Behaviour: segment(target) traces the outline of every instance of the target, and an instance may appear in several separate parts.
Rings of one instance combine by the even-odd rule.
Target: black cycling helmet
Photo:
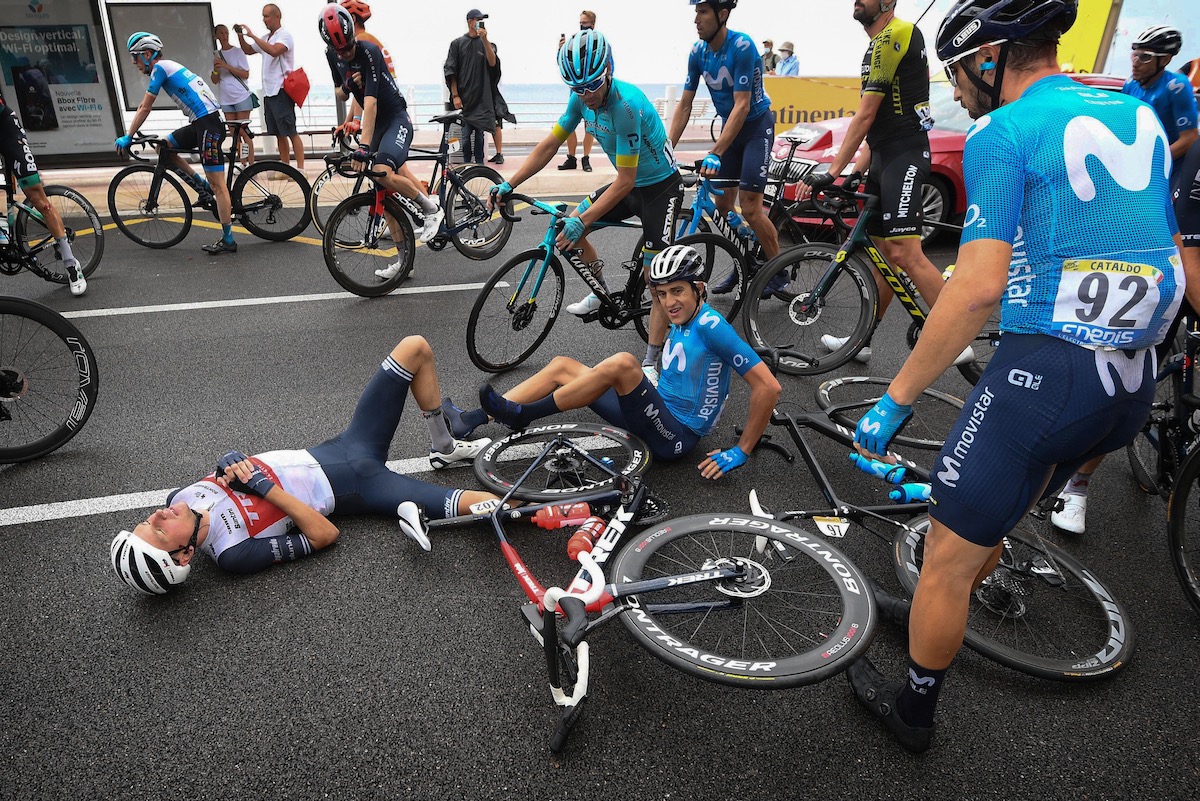
[[[950,64],[988,44],[1021,40],[1026,41],[1055,41],[1074,24],[1078,10],[1078,0],[959,0],[946,16],[940,26],[936,41],[936,51],[940,60]]]
[[[1175,56],[1180,52],[1182,45],[1182,35],[1176,28],[1160,25],[1150,27],[1139,34],[1132,42],[1132,49],[1139,49],[1148,51],[1161,56]]]
[[[655,255],[649,268],[648,282],[652,287],[685,280],[694,283],[703,279],[704,271],[704,261],[696,249],[689,245],[672,245]]]

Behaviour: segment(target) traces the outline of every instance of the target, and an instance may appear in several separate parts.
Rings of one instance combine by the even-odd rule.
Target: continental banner
[[[783,133],[797,124],[819,122],[835,118],[853,116],[858,107],[861,82],[859,77],[789,77],[765,76],[764,87],[772,102],[772,109],[775,113],[776,134]]]

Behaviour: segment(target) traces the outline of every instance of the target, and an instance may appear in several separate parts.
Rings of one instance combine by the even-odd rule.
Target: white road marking
[[[43,522],[60,519],[83,517],[132,510],[161,507],[170,492],[178,488],[166,488],[152,491],[122,494],[79,500],[0,509],[0,527]],[[431,472],[428,459],[424,457],[387,461],[387,467],[395,472],[406,475]],[[469,462],[463,465],[469,467]]]

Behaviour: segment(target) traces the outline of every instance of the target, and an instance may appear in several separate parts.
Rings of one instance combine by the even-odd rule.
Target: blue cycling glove
[[[747,454],[741,450],[740,446],[736,445],[726,450],[715,454],[710,457],[722,472],[726,474],[743,465],[747,462],[748,458]]]
[[[889,444],[905,423],[912,417],[913,409],[911,405],[899,405],[886,392],[877,403],[859,420],[854,437],[854,443],[870,453],[882,456],[886,454]]]
[[[253,465],[251,474],[245,482],[235,477],[228,479],[228,486],[235,491],[252,494],[265,499],[271,488],[276,486],[274,482],[262,472],[258,465]],[[230,451],[219,459],[216,471],[217,477],[224,477],[226,469],[237,463],[249,459],[246,455],[238,451]]]
[[[115,140],[114,143],[115,148],[119,151],[123,151],[128,150],[132,142],[132,137],[128,135],[122,135]]]
[[[562,232],[563,236],[573,244],[583,237],[586,231],[586,224],[578,217],[569,217],[564,220]]]
[[[721,157],[714,153],[710,153],[701,161],[701,170],[708,171],[719,172],[721,168]]]
[[[493,204],[504,202],[507,197],[513,193],[514,189],[507,180],[502,183],[494,186],[488,191]]]

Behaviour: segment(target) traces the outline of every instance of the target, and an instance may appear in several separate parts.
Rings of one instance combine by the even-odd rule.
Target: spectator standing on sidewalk
[[[773,51],[773,40],[768,39],[762,42],[764,49],[762,56],[764,74],[775,74],[776,70],[781,60],[780,55]]]
[[[211,79],[226,122],[248,121],[254,105],[247,81],[249,77],[249,64],[247,55],[239,48],[230,44],[228,27],[222,23],[214,27],[214,36],[218,45],[214,57]],[[253,164],[255,157],[253,141],[247,130],[241,129],[241,139],[248,149],[248,157],[242,160],[244,164]]]
[[[558,166],[558,170],[574,170],[579,164],[576,158],[576,154],[579,141],[576,131],[572,131],[566,141],[568,152],[567,159]],[[583,145],[582,170],[591,173],[590,155],[595,141],[593,135],[585,130]],[[585,10],[580,13],[579,24],[580,30],[594,30],[596,21],[595,11]],[[565,33],[560,35],[558,46],[560,50],[566,42]]]
[[[451,42],[444,66],[445,79],[450,91],[452,107],[463,112],[462,136],[464,163],[484,163],[484,132],[495,133],[497,116],[494,100],[493,88],[500,78],[500,64],[494,48],[489,40],[485,21],[489,16],[478,9],[471,9],[467,14],[467,33]]]
[[[499,88],[499,70],[493,72],[492,94],[496,117],[496,123],[493,135],[495,154],[488,159],[489,163],[504,164],[504,159],[502,151],[503,144],[502,129],[504,120],[516,124],[518,119],[511,112],[508,105]],[[494,44],[492,50],[496,50]]]
[[[297,166],[302,170],[304,166],[304,148],[296,124],[295,104],[283,89],[283,81],[287,74],[295,69],[294,40],[292,34],[281,26],[281,11],[276,4],[266,4],[262,10],[262,20],[268,32],[266,37],[260,37],[250,32],[244,24],[234,25],[242,51],[247,55],[259,54],[263,55],[262,68],[264,116],[267,135],[275,135],[280,160],[287,163],[290,155],[289,144],[294,151]]]
[[[778,62],[776,68],[776,74],[779,76],[785,76],[798,77],[799,71],[798,59],[794,53],[794,46],[792,42],[784,40],[778,52],[783,56]]]

